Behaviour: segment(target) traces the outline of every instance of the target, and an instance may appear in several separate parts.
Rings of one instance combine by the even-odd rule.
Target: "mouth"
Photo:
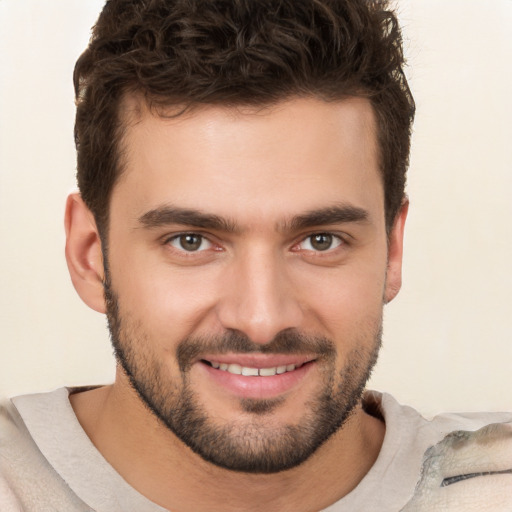
[[[285,373],[294,371],[299,368],[301,368],[304,364],[308,364],[313,361],[303,363],[282,365],[269,367],[259,367],[243,366],[237,363],[228,363],[216,361],[203,360],[201,362],[210,366],[213,368],[230,373],[234,375],[240,375],[252,377],[271,377],[277,375],[281,375]]]
[[[273,356],[263,355],[235,355],[229,356],[223,355],[213,356],[199,359],[197,367],[207,378],[211,385],[229,395],[241,398],[264,399],[275,398],[300,387],[305,381],[307,376],[315,366],[317,361],[314,357],[282,355]]]

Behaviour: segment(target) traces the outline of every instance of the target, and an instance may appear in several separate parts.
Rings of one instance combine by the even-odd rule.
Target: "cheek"
[[[302,296],[305,297],[304,302],[311,318],[324,329],[333,339],[353,332],[354,336],[362,329],[379,322],[382,316],[383,300],[385,285],[385,266],[381,263],[377,265],[348,266],[330,270],[320,269],[322,271],[313,273],[306,280],[302,275]]]
[[[182,339],[195,331],[202,322],[206,322],[209,317],[208,313],[214,304],[217,279],[216,272],[195,268],[176,268],[169,265],[151,264],[147,258],[138,258],[131,265],[125,260],[116,266],[112,265],[112,285],[118,296],[123,318],[129,315],[131,320],[136,321],[158,339]]]

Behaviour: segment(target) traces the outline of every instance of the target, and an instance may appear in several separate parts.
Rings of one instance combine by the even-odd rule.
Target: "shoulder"
[[[421,473],[414,495],[402,512],[433,512],[439,510],[454,511],[478,510],[507,511],[512,510],[512,422],[490,423],[476,431],[458,430],[451,432],[441,441],[427,450],[424,457]]]
[[[0,403],[0,474],[11,480],[23,475],[16,475],[20,470],[20,468],[31,467],[39,465],[43,462],[43,458],[32,438],[22,418],[11,400],[2,400]]]
[[[479,412],[443,413],[430,417],[425,416],[411,406],[400,404],[391,394],[372,391],[365,393],[364,407],[371,414],[380,416],[391,430],[398,430],[402,436],[409,431],[413,433],[412,440],[420,439],[427,444],[426,448],[437,443],[453,431],[475,431],[487,425],[501,423],[512,423],[512,412]]]
[[[393,428],[390,434],[400,446],[405,461],[413,458],[420,468],[416,475],[416,484],[409,502],[402,512],[434,512],[440,510],[451,512],[473,510],[512,511],[512,412],[443,413],[430,418],[425,417],[412,408],[400,404],[390,395],[382,394],[380,398],[380,405],[387,423]]]
[[[18,451],[18,446],[20,438],[20,418],[11,402],[7,400],[0,400],[0,510],[3,510],[15,512],[23,510],[21,504],[16,495],[15,486],[12,481],[14,478],[10,469],[12,463],[12,459]]]
[[[18,457],[23,453],[30,444],[30,436],[20,415],[10,400],[0,400],[0,470],[12,461],[10,459]]]
[[[413,496],[410,507],[403,510],[418,512],[445,510],[512,510],[512,431],[512,412],[444,413],[428,418],[413,408],[399,403],[395,398],[386,393],[370,392],[365,395],[364,408],[371,414],[378,415],[386,422],[386,435],[376,467],[381,464],[383,470],[379,474],[379,481],[399,493],[396,482],[400,482],[399,487],[409,489],[404,503]],[[497,508],[494,502],[487,508],[473,507],[482,493],[489,495],[490,491],[493,500],[509,500],[506,504],[509,508]],[[456,501],[469,505],[465,508],[453,508]],[[459,500],[458,493],[463,493],[468,503]],[[458,497],[449,502],[442,501],[453,495]],[[466,486],[472,491],[463,491]]]
[[[52,510],[80,511],[89,510],[74,494],[68,486],[47,460],[32,437],[21,414],[11,400],[2,400],[0,404],[0,510],[5,512]],[[39,404],[38,395],[32,395],[32,401]],[[45,410],[46,416],[51,415],[53,411]]]
[[[379,407],[390,435],[403,446],[404,442],[416,445],[426,459],[432,454],[435,446],[442,446],[435,452],[439,454],[444,453],[443,449],[456,449],[463,452],[462,447],[466,447],[473,453],[477,447],[481,453],[499,446],[512,447],[512,412],[480,412],[458,413],[444,413],[428,418],[411,407],[399,404],[391,395],[372,392],[374,407]]]

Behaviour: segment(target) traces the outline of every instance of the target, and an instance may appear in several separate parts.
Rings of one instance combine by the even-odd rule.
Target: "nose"
[[[297,291],[287,272],[285,259],[269,251],[261,250],[248,251],[233,262],[226,270],[223,280],[223,292],[222,297],[217,306],[217,312],[218,318],[224,328],[241,332],[250,338],[253,342],[263,344],[270,342],[280,332],[289,328],[297,328],[302,324],[303,313]]]

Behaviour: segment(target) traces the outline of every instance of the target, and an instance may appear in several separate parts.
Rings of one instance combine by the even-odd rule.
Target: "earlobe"
[[[388,247],[388,265],[387,269],[385,293],[384,299],[386,304],[394,299],[401,287],[402,281],[402,268],[403,248],[404,228],[409,206],[409,202],[406,197],[403,202],[400,210],[395,219],[393,227],[389,236]]]
[[[65,251],[66,259],[72,282],[78,294],[89,307],[101,313],[105,313],[105,306],[103,285],[104,273],[103,260],[100,236],[93,216],[77,192],[68,196],[65,215],[66,246]]]

